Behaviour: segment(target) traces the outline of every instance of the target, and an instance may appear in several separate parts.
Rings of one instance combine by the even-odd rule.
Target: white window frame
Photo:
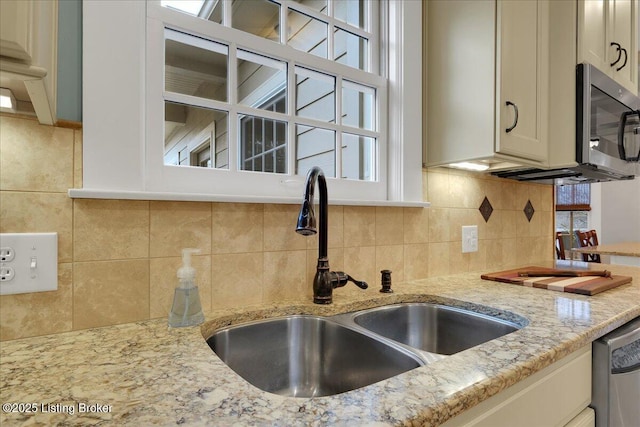
[[[163,86],[163,82],[150,80],[145,70],[148,62],[158,62],[159,49],[148,49],[148,38],[165,28],[162,22],[147,18],[146,3],[139,1],[116,2],[104,1],[83,1],[83,188],[69,190],[70,197],[182,200],[260,201],[293,203],[299,199],[303,187],[304,175],[258,174],[264,186],[259,189],[239,180],[233,171],[213,170],[205,168],[184,168],[165,166],[162,161],[162,144],[149,144],[144,141],[162,140],[162,123],[152,124],[148,117],[162,117],[163,103],[148,102],[154,88]],[[350,180],[329,180],[329,194],[333,203],[358,204],[416,204],[422,206],[422,84],[422,3],[391,0],[382,2],[387,9],[387,28],[380,32],[390,34],[380,58],[387,62],[388,98],[380,105],[390,105],[388,127],[380,142],[386,153],[386,175],[380,176],[383,190],[363,191],[373,183]],[[220,172],[224,191],[212,184],[211,172]],[[229,150],[237,150],[237,135],[229,134]],[[206,34],[211,26],[203,20],[201,32]],[[292,146],[294,127],[290,125],[288,143]],[[349,70],[343,74],[349,78]]]

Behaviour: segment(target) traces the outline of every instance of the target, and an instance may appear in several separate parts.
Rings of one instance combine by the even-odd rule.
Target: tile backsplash
[[[193,258],[204,311],[219,308],[243,307],[253,304],[310,299],[317,254],[317,237],[304,238],[294,232],[298,205],[69,199],[67,189],[82,186],[82,131],[42,125],[28,118],[0,115],[0,232],[58,232],[59,270],[58,291],[0,296],[0,340],[5,340],[166,317],[171,304],[182,247],[196,247],[203,252]],[[414,279],[471,271],[487,271],[553,259],[553,195],[551,186],[517,183],[488,176],[443,169],[423,170],[424,197],[431,202],[431,208],[329,206],[329,259],[333,270],[343,270],[371,285],[365,292],[350,284],[336,293],[378,294],[381,269],[391,269],[394,284]],[[461,254],[461,225],[479,225],[479,252]],[[479,209],[486,196],[494,209],[486,223]],[[536,211],[529,222],[523,211],[529,200]]]

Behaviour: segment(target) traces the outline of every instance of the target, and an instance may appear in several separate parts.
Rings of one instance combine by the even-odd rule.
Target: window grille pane
[[[162,0],[160,5],[172,9],[207,20],[221,24],[222,22],[222,1],[188,0]]]
[[[327,0],[291,0],[294,2],[298,3],[316,11],[326,13],[327,7]]]
[[[335,131],[301,125],[296,125],[296,173],[302,175],[306,174],[309,169],[314,166],[320,166],[327,177],[335,177],[336,173],[335,150],[336,142]]]
[[[171,31],[166,31],[167,37],[165,41],[165,90],[178,93],[226,102],[227,98],[228,52],[227,46]],[[194,44],[187,44],[171,39],[174,35],[178,38],[193,41]]]
[[[367,181],[376,181],[375,170],[376,142],[374,138],[344,133],[342,137],[342,178]]]
[[[332,2],[334,6],[334,16],[335,18],[354,26],[364,29],[366,29],[368,24],[367,21],[367,13],[365,0],[333,0]]]
[[[329,26],[325,23],[296,11],[290,11],[288,17],[288,30],[287,39],[289,45],[299,50],[310,53],[323,58],[328,58],[327,35]]]
[[[196,16],[198,16],[201,10],[205,0],[161,0],[161,6],[180,11],[181,12]]]
[[[284,62],[248,52],[243,50],[238,50],[237,54],[238,60],[238,85],[237,92],[239,103],[256,108],[260,108],[283,113],[286,113],[286,102],[282,102],[275,104],[269,102],[276,94],[280,94],[284,95],[286,91],[287,75],[287,66]]]
[[[296,114],[301,117],[305,117],[327,122],[335,122],[335,78],[331,76],[306,69],[300,67],[296,67]]]
[[[276,42],[280,42],[280,5],[267,0],[243,0],[232,2],[232,27]]]
[[[165,102],[165,116],[164,123],[165,139],[164,143],[165,165],[177,165],[207,167],[214,167],[220,169],[227,169],[229,164],[228,141],[228,112],[202,108],[177,103]]]
[[[240,152],[242,157],[240,160],[240,168],[244,170],[277,173],[287,173],[287,165],[286,122],[279,121],[250,115],[244,115],[240,117]]]
[[[556,210],[568,210],[572,211],[585,210],[590,210],[590,184],[586,183],[584,184],[580,184],[556,186]]]
[[[368,130],[374,130],[375,104],[375,89],[347,81],[343,81],[342,98],[342,124]]]
[[[336,62],[355,68],[368,71],[368,40],[355,34],[339,29],[337,29],[334,36],[334,57]]]

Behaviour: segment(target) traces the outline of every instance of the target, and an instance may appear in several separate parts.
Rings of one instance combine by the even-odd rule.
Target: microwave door
[[[626,157],[632,157],[636,154],[631,152],[624,144],[632,144],[630,134],[632,123],[636,123],[636,127],[640,126],[637,115],[632,115],[636,112],[616,99],[592,85],[591,90],[590,117],[590,125],[589,162],[594,164],[594,158],[608,158],[607,163],[614,162],[621,162],[623,152]],[[621,130],[625,138],[619,138]]]
[[[640,136],[639,132],[640,128],[640,111],[636,110],[622,113],[619,124],[618,133],[618,147],[620,159],[629,162],[636,162],[640,161]]]

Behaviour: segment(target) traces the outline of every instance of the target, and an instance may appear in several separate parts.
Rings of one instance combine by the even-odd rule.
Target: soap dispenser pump
[[[179,280],[179,285],[175,290],[173,302],[171,310],[169,314],[168,323],[170,327],[184,327],[198,325],[204,322],[204,317],[201,306],[199,295],[198,288],[195,284],[195,270],[191,265],[191,255],[201,252],[200,250],[187,248],[182,250],[182,259],[183,263],[176,273]]]

